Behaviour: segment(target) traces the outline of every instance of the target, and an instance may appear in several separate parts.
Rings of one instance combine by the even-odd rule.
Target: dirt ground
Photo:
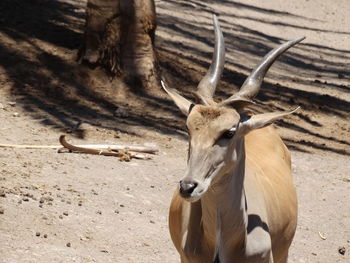
[[[0,262],[179,262],[177,253],[171,242],[167,225],[168,208],[172,194],[185,169],[187,144],[183,118],[172,103],[161,90],[149,91],[127,86],[117,80],[110,81],[97,70],[78,67],[75,58],[83,30],[85,1],[55,0],[1,0],[0,8],[0,144],[56,145],[60,134],[66,134],[70,142],[85,143],[157,145],[161,151],[151,160],[135,160],[120,163],[119,158],[68,153],[58,153],[52,149],[26,149],[0,148]],[[299,221],[296,235],[290,251],[290,262],[350,262],[350,177],[349,173],[350,149],[350,74],[350,29],[344,25],[350,24],[350,5],[347,0],[330,1],[316,0],[217,1],[201,0],[157,1],[158,27],[156,43],[161,67],[170,83],[189,97],[208,66],[211,56],[213,41],[211,14],[217,12],[225,36],[227,51],[226,67],[217,94],[219,100],[237,90],[255,63],[272,48],[284,41],[306,35],[306,40],[283,55],[269,72],[256,101],[263,112],[300,106],[303,110],[289,118],[276,124],[287,145],[292,151],[294,179],[297,187],[299,204]],[[338,253],[341,247],[346,254]]]

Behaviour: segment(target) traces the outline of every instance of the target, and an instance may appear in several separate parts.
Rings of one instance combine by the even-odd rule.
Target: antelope
[[[179,182],[171,202],[169,214],[169,227],[171,238],[179,254],[182,263],[221,263],[236,262],[241,263],[254,262],[285,263],[288,259],[288,251],[295,233],[297,221],[297,203],[296,192],[291,175],[291,159],[289,151],[274,128],[270,124],[298,110],[255,114],[247,114],[247,107],[254,103],[253,99],[258,93],[267,71],[277,58],[292,46],[302,41],[305,37],[287,42],[269,52],[249,75],[238,92],[221,102],[215,102],[213,96],[224,66],[225,54],[224,38],[217,18],[214,14],[213,19],[215,34],[215,46],[212,60],[209,70],[199,84],[195,93],[197,100],[196,104],[181,95],[162,80],[163,88],[176,104],[182,113],[187,116],[186,124],[189,136],[189,147],[186,174]]]

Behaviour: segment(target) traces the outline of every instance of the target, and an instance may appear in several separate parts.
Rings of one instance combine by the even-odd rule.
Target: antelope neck
[[[220,176],[213,184],[206,194],[201,199],[202,215],[202,219],[204,234],[210,242],[215,241],[215,246],[217,250],[233,245],[232,243],[241,242],[245,240],[247,222],[246,201],[244,190],[245,159],[244,144],[244,139],[238,143],[237,152],[237,160],[230,171],[225,174]],[[230,240],[231,244],[227,244],[226,240]]]

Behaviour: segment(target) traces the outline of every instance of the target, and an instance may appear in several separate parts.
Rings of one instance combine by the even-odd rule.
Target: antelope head
[[[193,202],[198,200],[223,177],[233,173],[241,159],[245,157],[243,140],[244,136],[252,130],[261,128],[270,124],[274,121],[294,112],[295,110],[288,112],[276,112],[253,115],[249,117],[243,114],[244,108],[250,104],[254,104],[253,99],[258,93],[265,75],[272,64],[279,56],[291,47],[304,39],[304,37],[289,41],[270,51],[255,68],[247,78],[238,92],[225,100],[218,102],[214,101],[213,96],[218,82],[221,76],[223,70],[225,57],[225,47],[223,35],[221,31],[217,17],[214,14],[213,19],[215,31],[215,47],[211,65],[207,73],[200,82],[196,91],[197,103],[194,103],[180,95],[177,91],[169,87],[162,80],[162,85],[164,89],[183,113],[188,117],[186,123],[189,135],[189,147],[188,166],[184,177],[179,183],[179,194],[188,201]]]

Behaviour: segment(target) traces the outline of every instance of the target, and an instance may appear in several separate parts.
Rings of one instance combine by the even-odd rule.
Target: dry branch
[[[98,151],[104,150],[116,152],[121,151],[130,151],[132,152],[154,154],[158,152],[159,151],[156,147],[134,146],[111,145],[109,145],[97,144],[94,144],[90,145],[75,145],[74,147],[84,148],[88,149],[90,148],[100,150]],[[72,150],[65,147],[62,147],[62,145],[30,145],[8,144],[0,144],[0,147],[7,148],[29,149],[58,149],[59,152],[61,152],[65,149]]]
[[[89,148],[103,150],[117,151],[116,152],[123,150],[126,150],[134,152],[138,152],[145,153],[154,154],[158,152],[159,151],[156,147],[136,146],[131,146],[115,145],[111,145],[95,144],[92,144],[88,145],[75,145],[76,147],[85,148]],[[62,148],[61,145],[60,148]],[[65,148],[67,147],[62,147]]]
[[[70,150],[74,152],[77,152],[91,154],[109,156],[113,156],[121,158],[119,159],[124,161],[128,161],[132,158],[143,159],[150,159],[150,157],[139,153],[135,151],[135,149],[140,152],[142,148],[146,153],[156,153],[155,149],[151,148],[143,147],[125,147],[119,146],[118,145],[119,149],[113,148],[112,150],[109,145],[93,145],[99,148],[92,148],[84,146],[73,145],[67,142],[64,135],[61,135],[59,139],[59,140],[63,147]],[[103,146],[103,148],[99,147]]]

